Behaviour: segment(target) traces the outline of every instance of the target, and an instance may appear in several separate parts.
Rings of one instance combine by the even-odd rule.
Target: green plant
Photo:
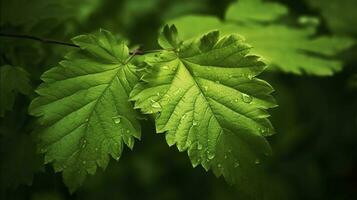
[[[280,3],[257,0],[241,0],[230,5],[227,9],[223,21],[216,16],[198,15],[178,15],[187,11],[179,9],[162,13],[167,25],[160,27],[157,39],[149,35],[146,43],[153,44],[151,50],[135,44],[142,38],[128,38],[128,32],[111,32],[104,29],[97,30],[98,22],[90,26],[92,18],[102,18],[102,13],[94,13],[102,6],[112,9],[110,3],[103,5],[96,1],[84,0],[85,7],[70,3],[66,0],[45,2],[37,0],[32,3],[24,0],[17,0],[13,2],[1,2],[2,8],[0,37],[5,41],[1,44],[0,91],[0,129],[2,153],[8,162],[1,164],[0,169],[7,174],[0,180],[5,189],[14,188],[21,184],[31,184],[33,174],[42,170],[43,163],[52,165],[55,172],[61,172],[64,183],[72,194],[82,185],[88,174],[95,175],[99,168],[106,169],[111,159],[119,160],[127,147],[134,151],[134,144],[147,132],[142,124],[151,124],[157,133],[164,133],[168,146],[176,146],[179,152],[186,152],[193,167],[201,165],[206,171],[210,170],[218,177],[222,176],[229,184],[236,185],[241,193],[262,200],[269,189],[269,182],[279,182],[265,173],[273,151],[267,139],[275,133],[268,110],[277,106],[270,83],[280,82],[273,78],[295,76],[327,77],[343,70],[344,60],[338,57],[354,45],[353,30],[338,20],[334,21],[326,13],[330,7],[325,7],[317,1],[308,1],[314,8],[318,7],[335,34],[319,33],[320,20],[309,16],[291,16],[287,7]],[[135,13],[119,23],[127,28],[135,31],[134,20],[163,2],[157,0],[141,6],[142,13]],[[285,94],[282,105],[293,104],[285,85],[277,83],[279,95]],[[19,3],[34,8],[29,10],[23,7],[25,15],[17,16],[4,10],[16,10]],[[294,115],[286,119],[287,129],[294,125]],[[355,88],[355,72],[346,83]],[[131,4],[127,3],[128,10],[113,17],[130,15]],[[71,42],[47,38],[73,37]],[[187,4],[189,11],[198,9],[197,4]],[[99,21],[111,27],[116,21]],[[79,29],[78,25],[85,25],[85,29]],[[23,148],[15,148],[19,143]],[[29,165],[25,170],[21,165]],[[288,111],[296,112],[294,108]]]

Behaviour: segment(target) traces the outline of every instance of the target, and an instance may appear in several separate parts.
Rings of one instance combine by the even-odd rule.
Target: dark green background
[[[339,56],[344,60],[344,70],[331,77],[300,76],[268,71],[262,75],[277,90],[274,94],[280,107],[271,110],[273,124],[276,128],[277,134],[269,138],[275,155],[267,163],[266,186],[264,191],[256,187],[256,193],[263,192],[266,199],[354,199],[357,192],[357,54],[355,47]],[[60,200],[65,199],[235,199],[250,199],[234,187],[229,185],[221,178],[217,178],[210,172],[205,172],[201,166],[193,169],[186,153],[179,153],[175,147],[169,148],[164,139],[164,135],[156,134],[151,121],[144,122],[141,141],[136,143],[133,152],[126,148],[119,162],[112,161],[104,173],[99,170],[95,176],[90,176],[81,188],[71,196],[62,181],[61,174],[54,173],[51,165],[41,166],[41,156],[35,154],[34,142],[31,135],[34,125],[34,119],[27,115],[27,106],[32,99],[18,94],[13,112],[8,112],[4,118],[0,118],[1,146],[1,191],[2,199]],[[156,42],[158,30],[169,19],[188,14],[207,14],[222,17],[232,0],[114,0],[33,0],[1,0],[1,33],[29,34],[41,37],[67,41],[75,35],[87,33],[103,28],[125,37],[133,47],[139,44],[143,50],[157,49]],[[71,47],[45,44],[34,41],[0,37],[0,65],[9,64],[25,68],[31,75],[31,79],[34,89],[40,82],[39,77],[43,72],[56,64]],[[299,15],[312,15],[320,18],[319,34],[344,34],[357,39],[357,18],[356,11],[357,3],[352,0],[343,0],[346,6],[333,13],[328,10],[329,18],[319,5],[303,1],[279,0],[291,9],[290,20]],[[26,174],[28,169],[36,169],[32,184],[17,186],[13,181]],[[330,18],[343,21],[346,28],[338,29],[329,25]],[[330,4],[335,8],[337,4]]]

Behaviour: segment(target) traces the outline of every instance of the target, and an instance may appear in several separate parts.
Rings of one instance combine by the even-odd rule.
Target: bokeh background
[[[267,71],[262,76],[277,90],[274,94],[280,106],[270,111],[277,134],[268,138],[275,154],[266,162],[265,188],[252,188],[258,193],[264,192],[263,199],[356,199],[357,193],[357,48],[353,47],[338,55],[343,64],[343,70],[331,76],[324,77],[307,75],[297,75],[272,71]],[[118,162],[112,160],[104,172],[100,170],[94,176],[90,176],[74,194],[70,194],[62,181],[61,174],[55,173],[50,165],[42,165],[42,157],[36,153],[35,140],[31,135],[34,125],[34,119],[27,115],[27,107],[35,94],[32,90],[29,95],[17,94],[13,110],[0,117],[1,157],[1,199],[59,200],[72,199],[86,199],[90,200],[105,199],[223,199],[252,199],[235,186],[230,186],[221,178],[216,178],[211,172],[207,172],[201,167],[193,168],[186,153],[179,153],[175,147],[169,148],[164,139],[164,135],[156,134],[151,121],[144,121],[142,139],[136,143],[133,151],[126,149]],[[109,30],[128,40],[132,47],[139,46],[143,49],[158,49],[156,40],[159,29],[167,22],[178,17],[193,14],[200,14],[214,16],[223,19],[225,11],[234,0],[67,0],[0,0],[0,32],[32,35],[40,37],[68,41],[74,36],[95,31],[101,28]],[[353,0],[275,0],[289,8],[290,14],[283,20],[290,21],[297,20],[298,16],[313,16],[318,22],[318,34],[344,36],[357,40],[357,2]],[[56,64],[71,47],[42,43],[30,40],[23,40],[5,37],[0,37],[1,65],[8,64],[24,67],[30,74],[33,90],[40,82],[39,77],[43,72]]]

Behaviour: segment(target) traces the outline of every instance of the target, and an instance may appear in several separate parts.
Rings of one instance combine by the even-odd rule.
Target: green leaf
[[[357,35],[357,21],[355,20],[357,17],[357,13],[355,12],[356,8],[356,0],[327,0],[329,1],[323,0],[306,0],[308,4],[320,11],[322,15],[326,21],[327,25],[334,33],[343,34],[350,34]]]
[[[342,69],[342,62],[336,59],[336,55],[342,51],[347,49],[353,45],[354,41],[348,38],[332,36],[323,36],[317,37],[315,27],[293,27],[277,21],[278,18],[283,16],[286,12],[282,5],[274,3],[263,3],[259,0],[250,1],[246,0],[242,0],[230,6],[226,15],[226,20],[223,22],[214,17],[204,16],[189,16],[183,17],[170,21],[170,24],[174,24],[186,34],[181,37],[184,39],[191,39],[215,29],[219,29],[223,35],[235,33],[244,37],[246,42],[253,46],[252,53],[259,55],[271,68],[275,68],[286,73],[317,75],[322,76],[332,75],[333,73]],[[264,15],[260,12],[265,9]]]
[[[140,109],[145,113],[156,113],[156,128],[158,133],[165,132],[167,142],[170,146],[176,144],[179,151],[187,151],[193,166],[202,165],[206,170],[211,169],[218,176],[223,175],[230,183],[241,183],[252,177],[260,161],[267,155],[271,153],[271,149],[265,137],[274,133],[274,129],[268,119],[267,109],[276,106],[274,99],[270,94],[273,90],[268,83],[255,77],[264,70],[265,66],[258,57],[249,54],[250,47],[241,41],[239,37],[235,35],[220,37],[219,32],[215,31],[209,33],[194,41],[187,41],[174,50],[165,48],[160,53],[147,56],[146,61],[150,65],[149,72],[142,78],[144,82],[139,83],[131,93],[131,98],[135,103],[135,107]],[[169,26],[163,29],[168,30]]]
[[[21,32],[28,32],[32,34],[40,35],[49,33],[56,34],[60,32],[67,33],[74,30],[71,26],[76,25],[70,23],[83,23],[100,4],[100,0],[80,0],[76,1],[66,0],[2,0],[0,8],[0,24],[2,31],[6,30],[12,32],[17,29]]]
[[[226,13],[226,19],[236,21],[240,21],[248,23],[257,22],[269,22],[277,19],[282,16],[286,15],[288,13],[288,9],[284,6],[278,3],[272,2],[261,2],[261,0],[240,0],[239,2],[231,5],[228,9]]]
[[[179,43],[178,35],[176,27],[174,26],[168,27],[170,26],[165,26],[162,32],[159,37],[158,42],[161,47],[169,49],[171,48],[172,49],[178,48],[180,44]]]
[[[80,46],[80,50],[69,53],[59,66],[51,69],[42,75],[43,84],[36,90],[39,95],[30,105],[30,114],[40,117],[39,123],[45,126],[39,134],[41,152],[46,153],[45,158],[46,163],[52,162],[56,171],[63,171],[64,181],[72,192],[82,183],[88,173],[94,174],[98,166],[105,169],[109,160],[109,155],[118,160],[121,154],[125,143],[129,148],[133,148],[135,138],[140,138],[140,126],[137,119],[138,115],[128,98],[130,92],[138,80],[136,73],[136,66],[131,64],[128,47],[122,41],[115,38],[111,33],[101,30],[99,33],[79,36],[73,39],[74,43]]]
[[[29,75],[23,68],[11,66],[9,65],[4,65],[0,67],[0,117],[4,117],[6,111],[11,111],[13,107],[15,100],[17,94],[20,93],[25,95],[29,95],[32,89],[29,77]]]

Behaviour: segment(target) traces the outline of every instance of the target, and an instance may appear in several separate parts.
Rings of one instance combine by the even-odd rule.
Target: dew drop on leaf
[[[204,86],[203,89],[204,87],[204,91],[208,91],[208,86]]]
[[[152,105],[153,108],[161,108],[161,106],[158,102],[154,102]]]
[[[197,149],[200,150],[202,149],[202,144],[198,143],[197,145]]]
[[[242,94],[242,98],[243,102],[247,103],[251,103],[253,99],[250,95],[244,94]]]
[[[258,159],[256,159],[254,163],[256,164],[260,164],[260,160]]]
[[[208,159],[212,160],[215,156],[214,154],[209,151],[207,151],[208,157]]]
[[[119,124],[121,121],[121,117],[119,116],[114,116],[116,117],[112,117],[112,119],[115,124]]]

